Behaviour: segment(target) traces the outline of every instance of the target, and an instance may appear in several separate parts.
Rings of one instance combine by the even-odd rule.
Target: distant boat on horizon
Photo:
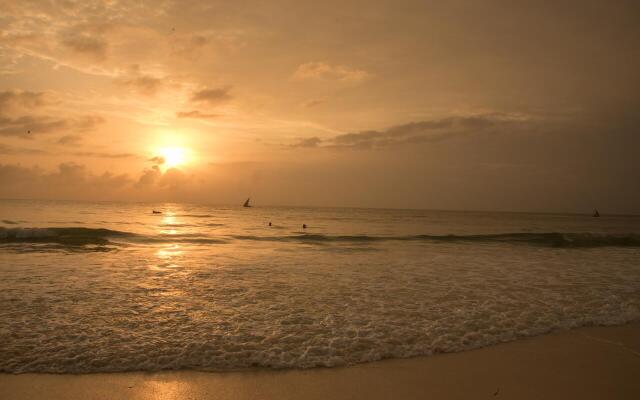
[[[243,207],[251,207],[250,203],[249,205],[250,199],[251,198],[246,198],[248,199],[244,202]]]
[[[597,209],[594,209],[594,214],[593,212],[592,217],[600,217],[600,215]]]

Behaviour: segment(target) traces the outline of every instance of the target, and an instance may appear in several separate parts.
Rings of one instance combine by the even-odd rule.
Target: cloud
[[[189,178],[180,170],[176,168],[171,168],[162,173],[158,165],[153,165],[151,168],[145,169],[135,185],[135,187],[139,189],[155,185],[159,187],[166,188],[175,189],[181,186],[188,181]]]
[[[39,135],[54,132],[69,127],[69,121],[62,119],[58,119],[45,116],[24,116],[17,118],[6,118],[0,117],[0,136],[14,136],[26,138],[30,138],[33,135]]]
[[[72,155],[82,157],[106,158],[118,159],[129,158],[136,158],[137,156],[132,153],[116,153],[94,152],[89,151],[87,152],[77,152],[71,153]]]
[[[160,165],[165,163],[165,161],[164,157],[160,156],[155,156],[146,160],[154,163]]]
[[[176,115],[177,118],[183,118],[204,119],[214,119],[219,118],[219,115],[210,113],[204,113],[197,110],[191,110],[193,111],[189,111],[177,112]]]
[[[103,117],[95,115],[90,115],[88,116],[84,116],[76,118],[70,120],[69,124],[71,125],[71,128],[80,131],[88,131],[105,122],[105,120]]]
[[[184,172],[179,169],[175,168],[170,168],[163,174],[158,182],[159,185],[163,187],[168,187],[172,189],[178,188],[184,184],[188,179]]]
[[[0,91],[0,136],[10,136],[26,138],[31,138],[35,136],[63,130],[80,131],[88,131],[105,120],[98,116],[85,116],[64,118],[58,116],[42,115],[46,112],[46,107],[49,102],[49,96],[44,92],[38,92],[19,90]]]
[[[174,35],[174,37],[170,44],[171,44],[172,50],[175,55],[179,57],[190,59],[201,56],[203,53],[203,47],[211,43],[213,37],[203,34],[189,34],[185,35],[177,34],[179,35]]]
[[[314,107],[325,103],[325,100],[323,99],[313,99],[302,103],[303,107],[308,108]]]
[[[81,143],[82,137],[78,135],[66,135],[61,137],[56,141],[57,144],[66,145],[73,145]]]
[[[139,93],[147,96],[151,96],[155,95],[157,91],[161,88],[163,84],[163,80],[149,75],[142,75],[131,78],[122,80],[121,84]]]
[[[301,139],[291,147],[308,147],[368,149],[400,145],[443,141],[457,137],[486,132],[506,132],[510,130],[520,130],[533,127],[533,123],[530,119],[519,115],[493,113],[480,115],[458,116],[414,122],[393,126],[384,130],[371,130],[341,134],[324,140],[317,137]]]
[[[113,24],[103,21],[90,20],[90,18],[63,28],[58,34],[59,44],[75,53],[88,57],[96,61],[102,61],[107,57],[108,44],[104,34],[113,29]]]
[[[126,174],[117,175],[107,172],[100,174],[92,174],[84,165],[69,162],[59,164],[56,170],[48,172],[38,167],[25,167],[18,165],[0,164],[0,187],[3,187],[3,195],[9,197],[15,196],[33,198],[62,198],[85,199],[109,198],[109,196],[114,196],[124,190],[133,182]]]
[[[0,114],[14,108],[19,107],[30,109],[39,107],[45,104],[45,92],[38,92],[14,90],[4,91],[0,92]]]
[[[318,147],[322,142],[321,138],[315,137],[311,137],[309,138],[301,139],[300,141],[292,145],[292,147],[304,147],[308,148],[313,147]]]
[[[157,164],[148,169],[145,169],[136,184],[136,187],[139,188],[152,185],[156,183],[163,174]],[[164,161],[162,159],[162,164]]]
[[[31,138],[38,135],[58,132],[62,130],[82,132],[90,130],[105,120],[98,116],[87,116],[76,118],[67,118],[69,119],[51,117],[49,116],[27,115],[22,117],[10,118],[0,116],[0,136],[11,136],[25,138]]]
[[[107,43],[103,39],[86,35],[81,35],[77,36],[71,36],[62,38],[61,43],[68,48],[75,52],[88,55],[95,58],[97,60],[101,60],[106,57]]]
[[[163,173],[157,165],[144,170],[137,180],[126,174],[114,174],[109,172],[99,173],[92,172],[84,165],[73,162],[60,163],[54,170],[46,170],[37,166],[31,167],[26,167],[19,164],[0,164],[0,185],[1,189],[0,198],[36,198],[59,199],[86,199],[99,200],[110,199],[129,200],[133,197],[138,196],[147,199],[158,199],[158,196],[168,196],[179,195],[176,190],[188,190],[196,182],[179,169],[172,168]]]
[[[218,105],[229,101],[234,97],[229,94],[232,86],[219,87],[221,88],[206,89],[200,90],[193,93],[190,99],[193,102],[205,103],[209,105]]]
[[[356,82],[360,82],[370,78],[374,75],[364,70],[338,65],[332,65],[322,62],[310,62],[299,65],[292,77],[297,80],[314,80],[333,81]]]
[[[48,152],[40,149],[36,149],[16,147],[9,146],[5,144],[0,143],[0,154],[11,155],[35,155],[48,154]]]

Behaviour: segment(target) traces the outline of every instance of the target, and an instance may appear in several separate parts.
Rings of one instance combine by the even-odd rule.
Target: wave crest
[[[0,227],[0,244],[54,243],[68,246],[101,245],[115,244],[108,239],[117,238],[118,242],[127,241],[138,243],[155,243],[178,242],[197,244],[227,244],[229,240],[304,243],[312,244],[367,243],[394,241],[434,243],[489,244],[505,244],[568,248],[619,247],[640,247],[640,234],[568,233],[553,232],[541,233],[507,233],[464,235],[411,235],[389,236],[363,235],[332,235],[316,233],[306,233],[268,236],[250,235],[211,236],[206,233],[187,233],[171,235],[144,235],[102,228],[69,227],[31,228],[12,228]]]
[[[415,235],[393,236],[304,234],[298,235],[276,236],[258,236],[242,235],[232,236],[237,240],[243,240],[322,243],[335,242],[356,242],[407,241],[441,242],[456,243],[501,243],[534,245],[550,247],[603,247],[607,246],[626,247],[640,247],[640,234],[608,234],[586,233],[568,233],[550,232],[548,233],[510,233],[467,235]]]
[[[55,243],[73,246],[90,245],[105,245],[110,243],[108,238],[113,237],[131,237],[136,235],[132,233],[102,228],[69,227],[33,228],[6,228],[0,227],[0,243]]]

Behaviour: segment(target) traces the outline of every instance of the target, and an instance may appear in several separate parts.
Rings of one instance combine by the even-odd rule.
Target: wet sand
[[[556,333],[466,352],[400,360],[390,360],[342,368],[280,371],[269,370],[215,373],[186,371],[149,373],[125,373],[72,375],[26,374],[18,375],[0,374],[0,399],[69,399],[73,400],[110,399],[147,399],[151,400],[192,399],[409,399],[424,398],[447,399],[640,399],[640,323],[615,327],[594,327]]]

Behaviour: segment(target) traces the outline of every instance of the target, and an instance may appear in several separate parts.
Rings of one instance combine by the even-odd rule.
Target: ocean
[[[12,373],[34,372],[71,373],[181,369],[225,371],[252,368],[300,368],[341,366],[392,358],[401,358],[462,351],[580,326],[621,324],[640,320],[640,217],[449,211],[280,207],[220,207],[186,204],[134,204],[130,203],[0,200],[0,371]]]

